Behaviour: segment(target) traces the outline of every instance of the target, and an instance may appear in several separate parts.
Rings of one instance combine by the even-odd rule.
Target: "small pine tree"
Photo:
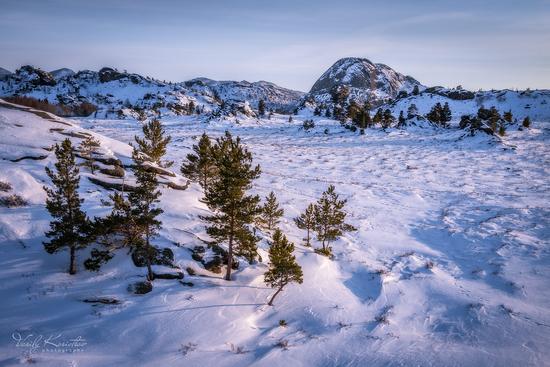
[[[55,155],[57,160],[55,164],[56,172],[52,171],[49,167],[44,168],[52,181],[54,188],[44,186],[47,196],[46,207],[53,219],[50,223],[50,230],[45,234],[51,241],[43,243],[48,253],[54,253],[66,247],[69,247],[70,259],[69,274],[75,274],[77,270],[76,263],[76,251],[85,247],[90,241],[87,231],[90,222],[81,208],[82,199],[80,199],[78,192],[80,178],[78,169],[76,165],[72,145],[70,139],[66,139],[60,144],[55,144]]]
[[[404,126],[406,121],[403,111],[401,110],[399,115],[398,122],[398,126]]]
[[[523,121],[522,124],[523,127],[528,128],[530,127],[531,122],[529,116],[526,116]]]
[[[293,118],[292,115],[290,115],[288,121],[289,123],[293,122]]]
[[[340,237],[344,232],[357,230],[356,228],[349,224],[345,223],[345,219],[347,214],[343,209],[347,201],[348,200],[339,200],[339,196],[335,191],[334,185],[330,185],[326,191],[322,195],[315,206],[315,232],[316,230],[318,240],[322,242],[322,251],[325,253],[330,253],[331,251],[329,244]]]
[[[216,174],[216,169],[214,159],[212,153],[212,146],[210,138],[204,133],[203,133],[197,145],[193,145],[193,149],[194,153],[187,154],[187,162],[183,163],[180,170],[182,174],[190,179],[190,180],[198,182],[205,191],[207,190],[209,184],[213,179]]]
[[[88,167],[93,175],[96,166],[93,160],[93,155],[96,151],[99,146],[100,146],[100,142],[96,139],[91,136],[87,136],[79,145],[79,150],[81,155],[84,159],[84,165]]]
[[[259,116],[263,117],[265,114],[265,101],[262,99],[260,99],[258,105],[258,112]]]
[[[407,112],[407,118],[410,119],[414,117],[418,114],[418,109],[416,105],[414,104],[412,104],[408,107]]]
[[[381,123],[383,120],[383,114],[382,109],[379,108],[375,114],[372,120],[372,121],[374,124]]]
[[[419,93],[419,89],[418,85],[415,85],[413,89],[412,93],[414,96],[419,95],[420,91]]]
[[[506,122],[511,123],[512,123],[513,119],[513,115],[511,111],[512,110],[508,110],[510,111],[504,112],[503,117]]]
[[[306,246],[311,246],[311,242],[310,233],[314,229],[315,223],[315,208],[314,204],[309,204],[305,211],[298,217],[294,218],[294,222],[299,229],[306,230],[306,234],[305,243]]]
[[[212,150],[215,163],[218,173],[212,183],[208,185],[205,195],[204,201],[214,213],[213,215],[200,217],[210,223],[206,230],[209,235],[218,242],[227,241],[228,245],[228,261],[225,279],[230,281],[235,246],[238,254],[239,247],[245,246],[248,253],[255,252],[256,244],[248,226],[252,223],[259,213],[259,196],[247,195],[247,191],[251,188],[253,180],[259,177],[261,171],[259,166],[252,167],[252,154],[242,145],[239,136],[235,140],[227,130],[225,135],[217,140]]]
[[[506,132],[504,124],[500,124],[498,133],[499,133],[500,136],[504,136],[505,134],[505,130]]]
[[[187,108],[187,113],[188,115],[192,115],[195,111],[195,107],[196,107],[194,102],[192,100],[188,103]]]
[[[280,217],[284,214],[284,209],[280,208],[275,195],[273,191],[266,197],[266,202],[261,208],[261,212],[259,222],[263,225],[269,230],[274,229],[279,222]]]
[[[135,137],[139,152],[144,154],[151,159],[151,161],[163,167],[170,167],[174,162],[163,162],[162,159],[166,153],[166,146],[171,142],[171,137],[166,135],[165,131],[161,123],[158,119],[153,119],[153,120],[143,125],[143,130],[144,138]]]
[[[150,281],[154,280],[154,274],[151,267],[153,259],[156,253],[155,249],[151,244],[151,239],[157,235],[162,223],[156,218],[164,211],[157,206],[161,193],[158,189],[158,181],[155,173],[147,169],[145,165],[145,159],[142,152],[134,148],[132,156],[134,161],[133,172],[136,178],[136,186],[128,195],[128,201],[130,208],[130,212],[139,235],[133,244],[133,250],[144,256],[147,266],[147,277]]]
[[[301,284],[303,283],[303,273],[301,268],[293,254],[294,248],[294,244],[288,241],[285,235],[277,228],[273,236],[273,240],[269,249],[269,255],[270,265],[268,270],[264,275],[264,282],[268,285],[277,290],[268,303],[271,307],[275,298],[283,289],[287,284],[294,282]]]
[[[451,121],[452,117],[452,113],[448,103],[446,101],[441,111],[440,122],[443,126],[447,125],[447,123]]]
[[[395,120],[394,116],[391,114],[391,110],[387,109],[386,109],[383,114],[382,121],[381,120],[383,129],[391,127]]]

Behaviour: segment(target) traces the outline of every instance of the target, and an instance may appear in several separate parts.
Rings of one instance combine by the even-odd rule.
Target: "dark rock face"
[[[105,83],[110,81],[117,80],[121,79],[125,77],[125,74],[119,72],[113,69],[108,67],[103,67],[105,68],[100,69],[98,73],[100,82]]]
[[[27,65],[22,67],[16,71],[16,75],[27,81],[35,86],[55,86],[56,82],[55,78],[49,73],[37,68]]]
[[[154,273],[154,279],[182,279],[184,278],[184,274],[181,272],[177,272],[175,273]]]
[[[132,83],[136,84],[140,83],[142,77],[136,74],[131,74],[124,72],[120,72],[112,68],[104,67],[98,71],[98,76],[101,83],[105,83],[116,80],[125,79],[129,79]]]

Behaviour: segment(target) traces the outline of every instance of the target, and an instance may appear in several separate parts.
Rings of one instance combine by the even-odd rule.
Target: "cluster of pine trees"
[[[216,243],[226,243],[228,247],[225,280],[231,280],[234,256],[241,256],[251,263],[259,257],[257,244],[260,239],[255,230],[256,225],[268,231],[274,231],[269,250],[270,266],[265,275],[265,282],[277,290],[269,302],[271,306],[276,295],[290,282],[302,283],[302,271],[293,254],[294,246],[277,226],[284,211],[279,206],[274,192],[269,193],[262,205],[260,197],[249,193],[254,180],[258,178],[261,172],[260,165],[254,165],[252,155],[242,143],[239,137],[234,137],[227,131],[224,135],[213,141],[204,132],[181,167],[182,174],[201,185],[204,191],[203,201],[211,210],[213,214],[200,217],[207,222],[207,232]]]
[[[147,269],[146,278],[149,284],[156,278],[152,265],[159,250],[152,244],[162,225],[159,215],[164,212],[159,204],[161,193],[153,164],[167,168],[172,162],[163,161],[170,138],[158,120],[153,120],[143,125],[143,137],[136,136],[132,155],[135,184],[110,196],[111,214],[100,218],[89,218],[82,209],[82,200],[79,195],[80,174],[74,147],[68,138],[55,146],[56,163],[54,168],[47,167],[46,172],[52,181],[53,187],[44,187],[47,194],[46,207],[52,218],[44,245],[47,252],[54,253],[64,249],[69,249],[69,274],[77,273],[77,251],[94,243],[103,247],[94,247],[84,265],[89,270],[97,270],[113,257],[114,250],[125,248],[127,253],[144,260]],[[271,192],[262,204],[260,197],[249,193],[254,180],[258,178],[261,172],[259,165],[254,165],[252,155],[238,138],[227,132],[213,142],[205,133],[181,167],[181,173],[200,184],[204,191],[204,201],[213,213],[201,217],[207,224],[207,232],[216,244],[227,243],[228,250],[226,279],[231,281],[232,263],[234,256],[240,256],[253,263],[259,257],[257,244],[260,239],[256,234],[256,227],[272,233],[269,251],[269,268],[265,274],[265,282],[276,290],[269,303],[291,282],[302,283],[303,273],[293,254],[294,246],[277,226],[284,212],[277,201],[275,193]],[[344,205],[336,199],[333,186],[323,196],[315,207],[315,220],[325,224],[316,228],[324,249],[339,235],[339,228],[343,228],[338,218],[341,214],[337,209]],[[85,164],[92,172],[95,168],[93,156],[100,143],[90,136],[80,144],[78,151]]]
[[[506,124],[510,124],[515,121],[511,110],[505,112],[501,114],[494,106],[488,109],[482,106],[478,110],[476,115],[462,115],[459,127],[463,129],[469,129],[472,135],[477,131],[482,131],[488,134],[494,135],[497,134],[503,137],[506,133]],[[523,119],[522,124],[523,128],[530,128],[530,119],[528,116]]]
[[[443,127],[447,127],[452,118],[452,113],[449,106],[447,102],[442,106],[440,102],[437,102],[426,116],[427,119],[431,122]]]
[[[144,138],[135,137],[136,145],[133,149],[132,157],[134,162],[132,168],[136,181],[135,186],[128,188],[129,193],[122,192],[111,195],[112,211],[107,217],[90,219],[81,209],[82,200],[79,196],[78,190],[80,178],[78,165],[76,164],[74,149],[70,140],[66,139],[55,147],[55,171],[46,166],[46,172],[53,182],[53,188],[44,186],[47,196],[46,207],[52,217],[49,230],[46,235],[50,240],[44,243],[46,251],[53,253],[65,248],[69,249],[70,257],[69,274],[75,274],[77,270],[76,263],[76,251],[84,248],[100,239],[106,250],[91,250],[91,257],[83,263],[90,270],[98,270],[100,266],[112,257],[112,250],[123,247],[127,248],[129,253],[138,253],[145,259],[147,267],[147,280],[152,281],[155,277],[151,266],[152,260],[156,254],[156,249],[150,241],[158,234],[162,222],[157,218],[163,211],[158,205],[161,193],[155,171],[151,169],[151,162],[166,165],[170,164],[161,160],[166,151],[166,147],[170,140],[158,120],[153,120],[143,126]],[[86,158],[85,163],[93,171],[92,154],[94,149],[99,146],[99,142],[92,138],[87,138],[80,146],[81,155]]]
[[[314,251],[328,256],[332,256],[332,250],[330,243],[336,240],[345,232],[357,230],[356,228],[345,222],[347,214],[344,209],[347,200],[338,198],[340,197],[335,191],[335,185],[329,185],[326,191],[324,191],[316,203],[310,203],[303,213],[293,220],[297,227],[306,231],[306,236],[304,239],[306,246],[311,246],[311,234],[315,232],[317,240],[321,242],[321,247]]]

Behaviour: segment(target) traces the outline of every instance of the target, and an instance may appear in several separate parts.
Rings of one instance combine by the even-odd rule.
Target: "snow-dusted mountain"
[[[394,70],[386,65],[378,63],[374,63],[367,59],[361,58],[350,57],[340,59],[327,70],[321,76],[315,83],[309,92],[308,97],[312,98],[318,103],[324,103],[329,104],[332,100],[332,91],[338,87],[347,87],[349,91],[348,101],[353,100],[361,104],[368,100],[374,105],[378,105],[394,98],[402,91],[409,93],[418,85],[420,91],[425,88],[422,84],[410,76],[406,76]]]
[[[31,66],[23,66],[14,74],[8,75],[0,83],[0,96],[28,96],[53,103],[74,106],[87,102],[97,106],[97,112],[93,115],[98,118],[129,117],[137,118],[155,115],[166,116],[170,115],[209,114],[219,111],[224,114],[236,114],[243,113],[254,117],[260,99],[265,100],[267,108],[288,112],[295,108],[303,93],[280,87],[272,83],[262,81],[253,83],[228,81],[216,81],[204,78],[200,78],[178,83],[166,82],[106,67],[98,71],[83,70],[76,73],[69,69],[59,69],[50,73]]]

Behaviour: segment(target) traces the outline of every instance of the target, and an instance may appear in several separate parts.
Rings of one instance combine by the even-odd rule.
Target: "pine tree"
[[[259,220],[261,224],[265,226],[268,230],[272,230],[279,223],[279,219],[284,213],[284,209],[280,208],[275,195],[273,191],[266,197],[266,203],[262,206]]]
[[[451,121],[452,117],[452,113],[448,103],[446,101],[441,111],[440,122],[443,126],[447,125],[447,123]]]
[[[187,162],[183,163],[180,170],[182,174],[190,179],[190,180],[198,182],[205,191],[207,190],[209,184],[213,179],[216,174],[216,169],[212,151],[212,146],[210,138],[204,133],[203,133],[197,145],[193,145],[193,149],[194,153],[187,154]]]
[[[161,161],[166,153],[166,148],[171,140],[171,136],[166,136],[165,131],[161,123],[158,119],[153,119],[153,120],[143,125],[143,130],[144,138],[135,137],[139,152],[143,153],[151,159],[151,161],[163,167],[170,167],[174,162],[165,162]]]
[[[418,85],[415,85],[413,89],[412,93],[414,96],[419,95],[419,89]]]
[[[76,251],[85,247],[90,241],[88,234],[89,222],[85,214],[81,209],[82,200],[79,196],[78,191],[80,178],[78,169],[76,165],[72,145],[70,139],[66,139],[60,144],[55,144],[55,155],[57,160],[55,164],[56,172],[47,167],[45,169],[55,188],[43,187],[47,194],[46,207],[53,219],[50,223],[50,230],[45,234],[51,241],[43,243],[48,253],[54,253],[66,247],[69,247],[70,259],[69,274],[75,274],[77,270],[76,263]]]
[[[355,101],[351,101],[348,106],[346,116],[350,119],[355,123],[358,124],[361,112],[361,108]]]
[[[500,136],[504,136],[506,131],[504,124],[500,124],[499,128],[499,132],[498,132]]]
[[[374,124],[381,123],[383,119],[383,113],[381,108],[379,108],[375,114],[372,120]]]
[[[299,229],[306,230],[305,246],[311,246],[310,232],[314,229],[315,223],[315,206],[311,203],[302,214],[298,217],[294,218],[294,222]]]
[[[142,239],[141,234],[141,230],[137,225],[137,218],[133,211],[129,200],[124,197],[124,193],[115,192],[114,194],[109,196],[112,202],[112,210],[109,216],[102,221],[104,222],[102,226],[105,230],[106,235],[116,236],[118,243],[123,247],[128,248],[131,250],[139,246]]]
[[[262,99],[260,99],[258,105],[258,112],[259,116],[263,117],[265,114],[265,101]]]
[[[330,185],[326,191],[322,195],[315,206],[315,232],[316,230],[318,240],[322,242],[322,252],[328,254],[332,253],[329,243],[339,238],[344,232],[357,230],[356,228],[344,222],[347,214],[343,209],[347,201],[348,200],[339,200],[339,196],[335,191],[334,185]]]
[[[407,112],[407,117],[408,119],[412,119],[414,117],[418,114],[418,109],[416,105],[414,104],[412,104],[408,107]]]
[[[288,121],[289,123],[293,122],[293,118],[292,115],[290,115]]]
[[[270,265],[268,270],[264,275],[264,282],[268,285],[277,290],[267,304],[271,307],[275,298],[283,289],[287,284],[294,282],[301,284],[303,283],[303,273],[301,268],[293,254],[294,248],[294,244],[288,241],[285,235],[277,228],[273,236],[273,240],[269,249],[269,255]]]
[[[390,126],[394,123],[395,119],[391,113],[392,112],[388,109],[387,108],[384,112],[382,119],[382,126],[384,129],[387,128],[392,127]]]
[[[87,136],[79,145],[79,150],[81,155],[84,159],[84,165],[88,167],[93,175],[96,166],[93,160],[93,155],[97,149],[100,145],[99,141],[91,136]]]
[[[522,124],[523,127],[528,128],[529,128],[531,123],[530,120],[529,116],[526,116],[523,121]]]
[[[504,120],[509,123],[512,123],[513,119],[513,115],[511,111],[511,110],[508,111],[503,114],[503,116]]]
[[[145,158],[142,152],[134,148],[132,155],[134,161],[133,172],[136,179],[136,186],[128,195],[128,199],[130,215],[139,234],[132,246],[132,250],[137,252],[146,259],[147,267],[147,277],[150,281],[154,280],[154,274],[151,267],[153,259],[156,253],[156,249],[151,244],[151,239],[157,235],[161,225],[161,221],[156,218],[164,211],[157,206],[161,193],[158,189],[158,181],[155,173],[147,169],[145,165]]]
[[[231,275],[234,247],[239,251],[239,247],[246,246],[249,253],[256,245],[248,225],[252,223],[259,213],[259,196],[247,195],[247,191],[251,188],[253,180],[259,177],[261,171],[259,166],[252,167],[252,154],[242,145],[239,137],[234,139],[227,130],[225,135],[217,140],[212,150],[215,163],[218,173],[205,192],[204,201],[214,213],[213,215],[200,217],[208,222],[207,233],[217,242],[228,241],[228,259],[226,280],[231,280]]]
[[[400,127],[405,125],[406,119],[405,119],[403,111],[401,110],[399,115],[398,122],[398,126],[400,126]]]
[[[187,108],[187,113],[188,115],[192,115],[195,111],[195,104],[192,100],[188,103]]]
[[[440,102],[437,102],[426,116],[429,121],[436,124],[440,124],[443,120],[443,107],[442,107]]]

